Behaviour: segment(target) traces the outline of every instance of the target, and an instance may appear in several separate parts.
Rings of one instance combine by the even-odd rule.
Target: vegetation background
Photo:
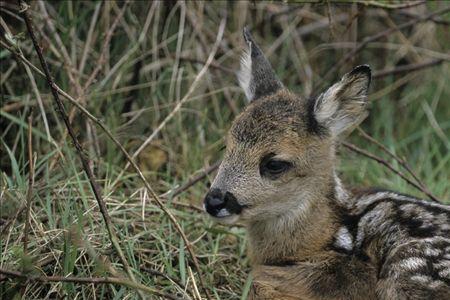
[[[384,187],[426,198],[431,194],[442,201],[450,199],[450,31],[450,3],[443,1],[340,1],[277,2],[73,1],[32,1],[27,12],[33,19],[35,33],[56,84],[71,97],[100,120],[135,160],[166,209],[176,220],[185,234],[198,262],[200,273],[174,224],[157,203],[118,147],[99,126],[62,97],[73,128],[90,160],[90,167],[96,177],[124,258],[134,278],[134,284],[108,234],[103,217],[72,142],[55,106],[47,81],[32,66],[23,63],[25,58],[37,68],[42,69],[16,2],[1,1],[1,94],[0,281],[0,299],[136,299],[144,295],[148,298],[206,298],[202,283],[212,299],[245,299],[250,283],[244,228],[214,225],[201,210],[201,203],[223,151],[223,139],[233,119],[245,105],[244,94],[237,85],[234,72],[239,68],[239,57],[244,48],[242,28],[248,26],[285,84],[293,91],[304,96],[317,94],[358,64],[371,64],[375,74],[370,94],[371,115],[348,140],[353,143],[339,149],[341,159],[339,171],[349,185]],[[387,167],[398,170],[419,188],[415,188]],[[31,144],[27,135],[31,116]],[[220,25],[226,23],[222,37]],[[75,282],[63,282],[65,276]],[[205,66],[208,56],[213,59]]]

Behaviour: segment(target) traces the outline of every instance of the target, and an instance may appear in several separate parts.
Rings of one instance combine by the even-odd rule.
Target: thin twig
[[[433,22],[436,24],[441,25],[448,26],[450,25],[450,21],[445,20],[441,18],[432,18],[429,20]],[[420,16],[419,14],[415,14],[410,12],[401,10],[401,11],[396,12],[397,14],[408,17],[418,19],[416,18],[420,18]]]
[[[23,0],[19,0],[19,4],[21,8],[21,12],[24,17],[28,32],[32,40],[35,49],[38,55],[40,62],[45,74],[48,84],[50,88],[59,113],[65,124],[69,134],[74,144],[77,153],[82,163],[83,168],[88,178],[95,197],[97,201],[107,229],[109,237],[120,259],[127,274],[132,281],[136,281],[136,280],[130,266],[127,261],[118,241],[113,225],[102,196],[101,188],[97,183],[91,169],[89,160],[86,156],[83,149],[76,136],[70,123],[63,104],[60,99],[54,82],[51,75],[46,61],[42,53],[42,49],[38,43],[34,31],[31,18],[29,13],[27,4]]]
[[[374,72],[372,77],[375,78],[380,78],[401,73],[410,72],[415,71],[434,66],[441,64],[444,60],[442,59],[436,59],[426,62],[413,64],[403,65],[395,68],[385,69],[377,71]]]
[[[24,232],[23,243],[23,250],[25,257],[28,253],[28,236],[30,225],[30,220],[31,204],[33,192],[34,178],[34,161],[33,157],[32,136],[32,121],[33,123],[32,109],[28,119],[28,157],[29,169],[28,188],[26,198],[26,215]]]
[[[328,72],[323,76],[321,81],[315,86],[317,90],[322,84],[328,80],[331,75],[335,74],[338,69],[347,62],[355,55],[366,47],[370,43],[395,32],[412,26],[419,23],[429,20],[438,15],[440,15],[450,11],[450,7],[445,7],[445,8],[435,11],[427,15],[414,20],[409,21],[402,24],[394,28],[390,28],[383,31],[374,35],[364,38],[362,42],[355,48],[344,56],[341,60],[328,70]]]
[[[102,3],[103,2],[98,2],[95,8],[93,16],[92,16],[87,36],[81,59],[78,70],[79,74],[83,74],[85,65],[87,60],[89,49],[90,51],[92,39],[96,22],[97,22],[98,17]]]
[[[48,140],[52,141],[53,139],[50,133],[50,131],[42,99],[38,90],[36,82],[32,73],[28,66],[24,64],[23,66],[24,66],[26,72],[30,79],[32,89],[34,93],[39,106],[44,124],[44,126],[47,136]],[[2,18],[0,16],[0,23],[5,32],[11,36],[13,36],[9,28]],[[15,46],[15,47],[20,54],[23,54],[20,48],[16,45]],[[17,56],[14,52],[13,53],[14,56]]]
[[[106,134],[116,145],[134,169],[151,195],[156,195],[145,177],[140,169],[137,165],[133,160],[126,150],[101,120],[93,115],[85,108],[74,98],[64,91],[58,85],[54,84],[54,86],[59,94],[68,100],[72,104],[76,107],[86,116],[92,121],[100,127]],[[186,246],[191,244],[187,242],[187,238],[186,236],[179,225],[178,225],[176,220],[170,212],[164,205],[159,198],[155,198],[157,204],[169,218],[171,222],[172,222],[184,241]],[[45,78],[45,74],[30,62],[22,55],[18,55],[18,58],[24,63],[30,66],[30,68]],[[193,258],[195,265],[196,257],[194,251],[187,246],[188,250],[190,254]],[[8,50],[14,53],[13,49],[0,41],[0,44]],[[197,263],[196,270],[201,278],[200,270]],[[23,206],[22,210],[26,208]]]
[[[139,290],[145,292],[162,297],[165,299],[181,300],[182,299],[174,295],[163,292],[146,286],[142,284],[136,283],[122,278],[110,277],[82,277],[66,276],[68,277],[60,276],[36,276],[23,273],[17,271],[13,271],[0,268],[0,274],[4,275],[8,278],[21,278],[31,282],[40,282],[44,283],[55,282],[67,282],[81,284],[116,284]]]
[[[342,144],[347,148],[352,151],[367,157],[385,166],[403,179],[409,184],[411,185],[420,191],[425,193],[422,187],[416,183],[410,180],[405,174],[400,171],[396,170],[391,164],[382,158],[375,155],[352,144],[347,142],[343,142]],[[435,201],[434,198],[433,201]]]
[[[202,170],[201,173],[188,179],[185,183],[180,186],[172,191],[172,190],[167,192],[160,196],[161,197],[167,197],[174,198],[197,183],[216,170],[220,165],[221,161],[219,161],[221,160],[217,161],[207,168]]]
[[[220,70],[229,74],[235,74],[236,72],[230,68],[228,68],[219,64],[215,62],[213,62],[210,64],[210,68],[212,68]],[[200,59],[188,57],[186,56],[181,56],[180,55],[179,60],[184,61],[195,63],[203,64],[204,66],[205,62],[205,61]]]
[[[181,281],[171,277],[164,273],[151,268],[145,267],[146,266],[141,266],[140,269],[141,270],[151,275],[155,276],[162,277],[171,282],[176,284],[177,285],[182,289],[186,291],[187,289],[186,287]],[[191,295],[192,297],[192,293],[189,291],[188,292],[190,296]]]
[[[197,299],[201,300],[202,299],[199,291],[194,281],[193,283],[193,292],[196,296],[196,300]],[[193,280],[194,277],[191,269],[189,266],[187,267],[189,275]]]
[[[433,200],[437,202],[441,202],[437,197],[433,195],[425,184],[420,179],[411,168],[405,159],[403,159],[399,157],[393,153],[385,146],[362,130],[359,126],[357,129],[360,135],[364,138],[370,142],[374,144],[390,156],[398,162],[402,167],[406,169],[408,173],[412,176],[421,187],[422,188],[422,192],[428,196]]]
[[[100,55],[100,56],[96,64],[95,63],[95,68],[85,83],[83,87],[84,92],[91,85],[98,73],[104,65],[106,57],[106,53],[110,43],[114,31],[123,15],[124,15],[125,9],[130,1],[131,0],[127,0],[123,5],[119,13],[116,17],[113,23],[107,33],[104,39],[104,41]]]
[[[78,95],[81,93],[79,83],[74,76],[76,71],[78,71],[74,67],[71,59],[67,49],[56,29],[54,24],[47,11],[45,4],[43,0],[38,0],[38,4],[43,14],[44,19],[53,37],[56,42],[58,49],[61,51],[62,55],[70,82],[77,88]],[[72,120],[72,118],[69,119]]]
[[[182,99],[180,100],[174,108],[144,142],[137,150],[133,153],[132,158],[136,158],[139,154],[157,135],[165,126],[177,113],[181,108],[182,106],[189,98],[208,69],[213,60],[222,39],[223,34],[225,26],[225,19],[222,19],[216,39],[215,43],[204,66],[197,75],[189,89]],[[130,166],[127,164],[124,169],[124,171]]]
[[[386,3],[382,1],[378,1],[358,0],[353,0],[353,2],[367,6],[386,9],[391,10],[398,9],[402,9],[409,8],[421,5],[426,3],[427,1],[426,0],[412,1],[405,1],[405,3],[396,4]]]
[[[70,103],[74,105],[85,115],[102,129],[106,134],[116,145],[134,169],[150,194],[154,199],[163,212],[167,215],[177,231],[180,235],[185,243],[185,245],[192,259],[200,280],[201,285],[203,290],[209,300],[211,298],[204,282],[196,256],[192,248],[192,245],[187,238],[184,232],[170,211],[168,210],[154,191],[140,169],[119,141],[114,136],[112,133],[101,120],[93,115],[75,99],[59,87],[56,83],[52,83],[52,87],[61,95],[65,98],[69,100]],[[46,75],[40,69],[35,66],[22,55],[18,55],[21,61],[30,66],[30,68],[39,74],[45,77]],[[1,45],[13,53],[16,53],[16,51],[1,41],[0,42]],[[224,20],[223,19],[219,29],[219,33],[223,34],[225,26]],[[210,56],[211,60],[208,59],[207,64],[211,62],[212,58]],[[213,48],[217,50],[217,47]]]

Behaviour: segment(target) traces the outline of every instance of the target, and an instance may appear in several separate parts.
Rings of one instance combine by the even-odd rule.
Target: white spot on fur
[[[442,286],[443,284],[443,282],[438,280],[434,280],[436,281],[432,281],[429,285],[430,288],[434,289]]]
[[[391,220],[385,218],[386,211],[390,211],[392,204],[387,202],[381,204],[361,218],[358,227],[358,231],[356,237],[356,243],[357,247],[361,246],[366,236],[371,236],[377,232],[381,232],[392,226]]]
[[[378,192],[373,194],[367,195],[365,195],[359,199],[362,200],[357,202],[358,203],[362,205],[360,206],[364,206],[369,205],[378,200],[389,198],[389,195],[392,193],[386,192]]]
[[[235,214],[231,214],[231,215],[223,217],[217,218],[213,217],[214,220],[220,223],[226,224],[230,225],[236,223],[239,219],[239,215]]]
[[[431,281],[432,279],[431,277],[424,275],[415,275],[411,277],[411,280],[422,283],[427,283]]]
[[[393,199],[403,201],[407,204],[408,202],[412,204],[417,203],[424,204],[433,207],[437,207],[446,211],[450,211],[449,206],[444,205],[418,199],[404,195],[401,195],[394,192],[387,191],[385,192],[379,192],[371,194],[366,194],[361,196],[360,198],[356,199],[357,207],[362,208],[366,207],[366,206],[370,205],[376,201],[383,199]]]
[[[254,96],[254,92],[252,88],[251,89],[252,69],[251,50],[249,49],[245,51],[244,51],[241,57],[241,60],[240,69],[237,75],[239,83],[239,84],[244,91],[248,101],[252,101]]]
[[[441,254],[441,252],[439,249],[431,248],[427,248],[429,247],[425,248],[424,253],[427,256],[437,256]]]
[[[335,189],[337,200],[337,201],[344,204],[348,202],[349,196],[347,192],[343,186],[341,181],[340,179],[334,171]]]
[[[450,261],[448,260],[442,260],[437,263],[434,263],[433,266],[434,268],[439,269],[446,269],[446,268],[450,270]]]
[[[404,270],[414,271],[415,270],[426,265],[426,261],[424,259],[417,257],[411,257],[403,260],[399,263],[399,267]]]
[[[444,278],[446,278],[450,277],[450,268],[446,268],[448,269],[444,269],[440,271],[439,271],[438,275]]]
[[[445,224],[445,223],[441,225],[440,224],[440,228],[443,230],[450,230],[450,225],[449,224]]]
[[[335,238],[336,236],[335,245],[337,247],[342,248],[349,251],[353,249],[353,240],[351,235],[346,227],[341,227],[337,232]]]

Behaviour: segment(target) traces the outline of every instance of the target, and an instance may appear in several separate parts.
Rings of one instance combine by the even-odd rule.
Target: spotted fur
[[[374,299],[387,300],[450,299],[450,207],[386,190],[349,190],[342,184],[336,172],[335,148],[342,134],[358,124],[366,115],[368,89],[370,82],[370,68],[366,66],[357,67],[316,98],[304,99],[288,91],[277,79],[272,69],[249,33],[244,33],[250,51],[244,59],[245,79],[242,84],[251,102],[233,123],[227,138],[226,154],[205,201],[209,213],[218,220],[227,223],[241,222],[246,226],[248,234],[249,253],[254,281],[250,294],[251,299],[291,299],[314,300]],[[272,176],[263,176],[260,170],[267,170],[266,161],[284,162]]]

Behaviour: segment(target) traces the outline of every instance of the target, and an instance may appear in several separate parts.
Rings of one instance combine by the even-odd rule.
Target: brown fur
[[[277,80],[274,73],[264,77],[262,72],[273,72],[265,59],[258,69],[258,76],[253,76],[252,69],[261,59],[261,49],[255,50],[258,60],[252,60],[252,47],[245,61],[247,73],[241,74],[242,84],[252,101],[233,123],[227,138],[226,154],[211,188],[214,192],[205,197],[206,208],[217,220],[229,223],[240,221],[247,227],[250,257],[254,281],[250,295],[250,299],[299,299],[306,300],[383,299],[450,299],[450,207],[433,204],[394,192],[377,190],[350,192],[342,186],[335,170],[335,145],[341,136],[361,121],[365,115],[367,89],[370,82],[370,69],[366,66],[357,67],[316,99],[303,99],[287,91]],[[255,43],[247,31],[246,40],[250,47]],[[264,80],[274,80],[266,89]]]

